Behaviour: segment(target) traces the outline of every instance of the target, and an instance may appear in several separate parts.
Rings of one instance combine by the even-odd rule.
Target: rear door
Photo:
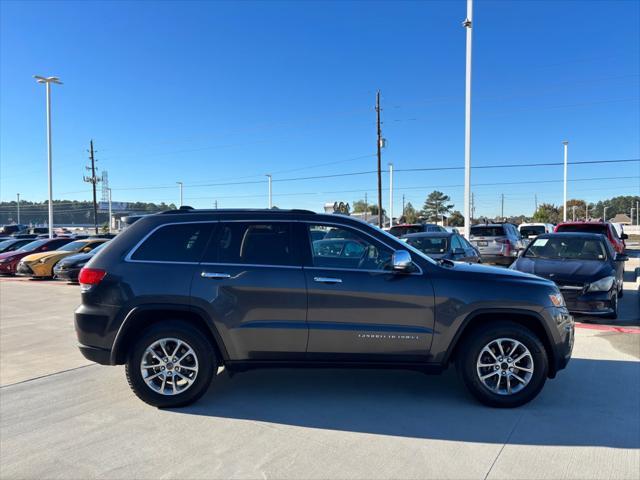
[[[335,224],[319,223],[304,223],[307,248],[304,271],[308,289],[308,314],[309,338],[307,352],[310,359],[331,361],[346,360],[388,361],[419,360],[428,354],[432,338],[434,322],[434,293],[430,280],[419,271],[409,274],[394,273],[389,269],[393,249],[360,230]],[[317,232],[324,232],[333,238],[348,238],[361,244],[357,255],[347,256],[332,255],[321,249],[314,248],[312,239],[320,236]]]
[[[307,306],[307,294],[304,275],[299,257],[292,240],[293,223],[288,221],[257,221],[221,221],[193,278],[192,299],[194,306],[207,311],[224,343],[230,360],[284,360],[304,357],[307,343],[308,331],[306,322]]]

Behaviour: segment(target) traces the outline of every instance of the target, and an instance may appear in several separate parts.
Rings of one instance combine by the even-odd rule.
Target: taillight
[[[496,242],[502,244],[504,244],[506,248],[506,252],[505,255],[509,256],[511,252],[510,251],[512,246],[510,240],[507,238],[501,239],[503,238],[498,238],[500,239],[496,239]]]
[[[106,275],[106,271],[101,269],[87,268],[82,268],[79,273],[78,282],[83,286],[90,287],[99,284]]]

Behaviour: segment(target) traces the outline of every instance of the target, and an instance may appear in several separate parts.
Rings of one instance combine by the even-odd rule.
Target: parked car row
[[[19,240],[7,240],[0,242],[0,275],[17,275],[43,279],[48,278],[59,278],[71,281],[77,281],[79,270],[93,253],[110,240],[106,238],[97,238],[77,239],[65,237],[59,237],[51,239]]]

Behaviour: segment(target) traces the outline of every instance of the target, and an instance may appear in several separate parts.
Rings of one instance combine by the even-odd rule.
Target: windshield
[[[522,227],[520,228],[520,232],[523,237],[535,236],[546,233],[545,231],[545,227],[543,226],[525,226],[527,227]]]
[[[504,230],[502,226],[473,226],[470,231],[471,236],[485,236],[490,237],[505,236]]]
[[[3,252],[7,251],[12,245],[16,243],[16,240],[7,240],[3,241],[0,241],[0,253]]]
[[[18,252],[29,252],[34,250],[45,244],[49,241],[48,239],[44,239],[42,240],[38,240],[28,243],[16,251]]]
[[[602,241],[593,239],[575,238],[568,238],[537,238],[526,251],[524,256],[528,258],[561,259],[570,259],[591,260],[604,261],[607,257],[606,250]]]
[[[90,253],[93,254],[97,253],[106,246],[109,242],[105,242],[101,244],[93,249]]]
[[[448,251],[448,237],[418,237],[410,238],[412,237],[404,239],[408,244],[427,254],[442,254]]]
[[[423,231],[423,227],[415,225],[417,226],[395,226],[390,228],[389,233],[393,235],[398,237],[413,233],[418,233]]]
[[[607,228],[606,224],[567,224],[565,225],[561,225],[557,227],[557,232],[575,232],[596,233],[607,234]]]
[[[76,241],[69,243],[57,249],[59,251],[66,251],[71,252],[76,251],[80,249],[85,246],[88,246],[87,242],[81,241]]]
[[[388,232],[384,230],[380,229],[380,232],[387,237],[393,241],[389,242],[391,247],[395,250],[400,250],[404,249],[416,254],[425,259],[432,264],[437,265],[437,262],[427,255],[411,245],[400,240],[393,235]]]

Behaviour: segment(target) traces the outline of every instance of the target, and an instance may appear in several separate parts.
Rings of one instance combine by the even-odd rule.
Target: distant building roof
[[[629,225],[632,223],[630,218],[628,215],[624,214],[617,214],[615,217],[610,220],[613,223],[619,223],[625,225]]]

